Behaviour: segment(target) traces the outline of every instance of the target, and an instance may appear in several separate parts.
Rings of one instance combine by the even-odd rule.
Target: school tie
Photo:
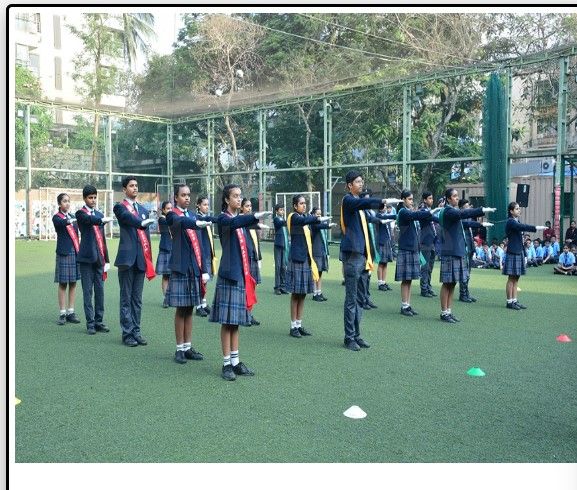
[[[184,214],[186,217],[190,217],[189,216],[188,210],[185,210]]]
[[[286,268],[288,266],[289,252],[288,231],[287,227],[282,227],[283,237],[284,243],[283,264]]]

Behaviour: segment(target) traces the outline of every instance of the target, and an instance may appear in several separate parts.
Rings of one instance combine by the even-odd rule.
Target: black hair
[[[197,198],[196,205],[199,206],[202,202],[202,201],[206,199],[207,200],[208,200],[208,196],[200,196]]]
[[[518,203],[516,202],[510,202],[507,209],[508,209],[508,215],[511,216],[511,212],[518,206]]]
[[[433,196],[432,192],[428,191],[423,191],[422,194],[422,200],[424,200],[431,196]]]
[[[251,202],[251,206],[252,204],[252,203],[250,199],[251,198],[245,197],[241,200],[241,207],[243,207],[247,202]]]
[[[371,197],[373,193],[372,189],[368,188],[362,189],[361,196],[367,196]]]
[[[345,180],[346,184],[352,183],[353,181],[359,177],[362,177],[362,174],[357,170],[350,170],[345,176]]]
[[[160,208],[161,212],[162,213],[167,205],[167,204],[171,204],[171,202],[169,201],[162,201]]]
[[[122,188],[126,188],[128,186],[129,182],[133,180],[137,182],[137,181],[136,177],[128,175],[130,176],[124,176],[121,182]]]
[[[470,201],[468,199],[464,198],[458,201],[458,207],[461,208],[466,204],[468,204]]]
[[[306,199],[304,195],[302,194],[298,194],[294,196],[293,195],[292,202],[293,207],[298,204],[298,203],[301,198],[305,198]]]
[[[446,202],[450,199],[453,193],[456,189],[452,188],[447,188],[449,189],[446,189],[444,196]]]
[[[310,212],[311,215],[315,215],[316,211],[320,210],[320,208],[315,206],[315,207],[312,208]]]
[[[412,192],[410,189],[405,189],[401,192],[400,197],[400,199],[404,200],[414,194]],[[405,207],[404,204],[404,202],[399,202],[397,205],[397,211],[399,211],[403,208]]]
[[[92,185],[85,185],[83,189],[83,198],[85,198],[90,195],[97,194],[97,189]]]
[[[284,209],[284,205],[280,203],[276,203],[274,207],[274,211],[276,212],[280,209]]]
[[[69,196],[68,195],[67,193],[60,193],[57,197],[57,202],[60,207],[62,201],[65,196]]]
[[[232,189],[239,188],[240,190],[240,186],[236,184],[227,184],[223,189],[222,199],[221,204],[221,209],[223,212],[227,210],[228,206],[226,199],[230,198],[230,194]]]
[[[185,183],[177,183],[179,184],[175,184],[173,189],[174,193],[174,200],[176,203],[176,198],[183,187],[187,187],[189,186]]]

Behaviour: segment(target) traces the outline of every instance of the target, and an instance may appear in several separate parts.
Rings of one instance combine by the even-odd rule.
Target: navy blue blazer
[[[214,250],[212,250],[209,235],[209,233],[212,233],[212,226],[204,228],[199,228],[195,230],[201,246],[203,256],[203,260],[208,264],[209,271],[211,268],[212,260],[215,254]],[[206,221],[213,223],[217,220],[215,217],[208,215],[203,215],[199,213],[195,216],[197,220]]]
[[[309,215],[302,215],[295,212],[290,214],[292,214],[290,226],[290,235],[291,239],[290,243],[289,260],[295,262],[302,263],[309,260],[308,249],[304,233],[303,226],[315,223],[319,223],[319,219],[317,216]],[[311,239],[312,237],[312,230],[311,232]]]
[[[167,214],[166,220],[172,235],[172,242],[173,246],[171,256],[170,269],[181,274],[187,274],[191,273],[195,276],[200,276],[204,273],[210,273],[210,262],[206,263],[201,244],[201,267],[199,268],[194,250],[186,230],[191,229],[194,233],[198,228],[196,224],[197,216],[189,211],[189,216],[181,216],[172,211]]]
[[[219,266],[218,276],[230,280],[244,283],[244,276],[242,266],[242,260],[239,241],[237,236],[236,229],[246,227],[258,223],[258,219],[254,217],[254,214],[238,215],[233,217],[226,213],[221,213],[217,218],[218,231],[222,249],[222,255]],[[246,240],[247,234],[242,230]]]
[[[93,215],[87,214],[80,208],[75,214],[81,235],[80,250],[77,256],[77,262],[104,265],[98,248],[94,232],[93,226],[99,226],[104,243],[104,251],[105,257],[104,262],[109,264],[109,259],[108,252],[102,219],[104,215],[95,209]]]
[[[350,193],[344,196],[342,204],[342,217],[345,226],[345,230],[341,230],[343,233],[341,240],[340,250],[343,252],[356,252],[366,255],[366,245],[360,217],[358,211],[366,209],[378,209],[383,207],[382,199],[370,198],[356,198]]]
[[[327,223],[314,223],[309,226],[311,230],[312,240],[312,245],[313,257],[328,256],[327,249],[328,245],[327,243],[325,247],[325,242],[323,238],[323,234],[320,230],[326,230],[330,229],[330,225]]]
[[[536,232],[536,226],[520,223],[517,219],[509,218],[506,223],[505,231],[508,239],[507,246],[507,254],[511,253],[516,254],[523,254],[524,250],[522,232]]]
[[[285,243],[284,234],[287,233],[287,243],[288,241],[288,230],[286,229],[287,223],[285,219],[278,216],[274,216],[273,221],[274,226],[275,230],[275,235],[274,246],[280,247],[284,249],[285,247]]]
[[[68,255],[77,254],[67,229],[68,224],[68,219],[65,219],[55,214],[52,219],[57,236],[56,251],[56,255]],[[80,238],[77,223],[72,223],[78,237]],[[72,215],[68,214],[66,215],[72,218]]]
[[[120,230],[120,237],[117,255],[115,260],[114,265],[118,267],[130,267],[134,265],[141,271],[146,271],[146,264],[142,247],[138,238],[137,229],[145,230],[146,236],[150,247],[150,233],[148,227],[141,227],[142,220],[148,219],[149,215],[148,210],[143,206],[135,202],[133,206],[138,216],[131,213],[121,201],[114,206],[113,211],[118,221]]]
[[[430,223],[433,218],[432,214],[427,210],[421,210],[413,211],[403,207],[398,211],[397,218],[397,222],[400,232],[399,230],[398,249],[414,252],[419,252],[419,235],[416,222]]]
[[[474,239],[473,232],[474,229],[478,229],[482,227],[481,223],[475,220],[461,220],[464,229],[466,244],[470,256],[474,253],[475,249]]]
[[[442,215],[439,219],[441,224],[441,256],[466,257],[466,248],[465,235],[461,220],[463,219],[479,217],[484,215],[482,208],[470,208],[460,210],[448,205],[441,210]]]
[[[172,241],[168,224],[167,224],[165,216],[159,216],[158,221],[158,225],[161,237],[159,245],[159,250],[168,253],[170,253],[172,249]]]
[[[249,254],[250,259],[256,261],[262,260],[262,255],[259,235],[258,234],[258,223],[246,227],[244,231],[246,236]],[[257,230],[256,237],[257,241],[258,249],[256,248],[250,232],[250,230]]]
[[[378,244],[381,246],[386,244],[390,242],[391,240],[389,224],[381,224],[379,220],[378,231]],[[376,217],[380,220],[387,220],[391,219],[396,220],[396,214],[377,213]]]
[[[435,242],[437,238],[437,230],[434,223],[438,223],[438,217],[431,214],[432,218],[431,220],[419,220],[420,226],[420,237],[419,241],[421,250],[433,250]],[[425,210],[429,211],[431,209],[423,207],[421,210]]]

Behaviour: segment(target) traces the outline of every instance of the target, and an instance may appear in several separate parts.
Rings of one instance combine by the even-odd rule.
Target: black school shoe
[[[356,341],[357,345],[362,348],[370,348],[370,344],[369,344],[364,340],[361,338],[357,338]]]
[[[527,309],[527,307],[523,305],[518,302],[515,302],[515,303],[519,308],[520,309]]]
[[[322,301],[328,301],[328,300],[322,293],[319,295]]]
[[[302,336],[312,336],[312,333],[301,326],[302,327],[298,327],[298,331],[301,335]]]
[[[441,314],[440,317],[441,321],[449,323],[456,323],[456,320],[449,314]]]
[[[366,304],[368,306],[373,309],[375,309],[379,307],[370,300],[368,300]]]
[[[185,351],[184,352],[184,356],[186,359],[193,360],[203,360],[204,358],[202,354],[198,352],[191,348]]]
[[[230,365],[223,366],[222,369],[222,375],[221,373],[222,378],[228,381],[234,381],[236,378],[232,365],[228,364]]]
[[[56,325],[64,325],[66,324],[66,320],[67,316],[65,314],[61,314],[63,315],[60,315],[56,323],[58,324]]]
[[[180,364],[184,364],[188,361],[186,360],[184,351],[178,350],[175,352],[174,361]]]
[[[108,327],[107,327],[103,324],[98,324],[96,325],[95,326],[95,330],[98,332],[106,333],[110,331]]]
[[[301,338],[302,336],[298,328],[291,328],[289,334],[291,336],[297,338]]]
[[[260,322],[253,317],[251,317],[251,325],[253,325],[257,326],[261,324]]]
[[[240,376],[254,376],[255,372],[250,369],[242,362],[240,362],[235,366],[233,367],[233,371],[235,375]]]
[[[401,315],[408,316],[412,317],[414,314],[411,308],[409,307],[405,307],[407,308],[401,308],[400,313]]]
[[[313,301],[319,302],[323,302],[323,300],[321,296],[321,295],[316,294],[318,295],[313,295],[312,300]]]
[[[507,303],[506,306],[507,309],[517,310],[521,310],[521,309],[517,303],[515,302],[511,303]]]
[[[66,317],[66,322],[76,324],[81,323],[79,319],[77,317],[74,312],[73,313],[67,314]]]
[[[201,307],[197,307],[196,310],[196,315],[202,317],[207,317],[208,315],[208,313]]]

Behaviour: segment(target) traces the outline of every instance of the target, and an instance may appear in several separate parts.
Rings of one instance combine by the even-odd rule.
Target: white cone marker
[[[361,408],[355,405],[347,409],[343,414],[345,416],[352,419],[361,419],[366,417],[368,415]]]

